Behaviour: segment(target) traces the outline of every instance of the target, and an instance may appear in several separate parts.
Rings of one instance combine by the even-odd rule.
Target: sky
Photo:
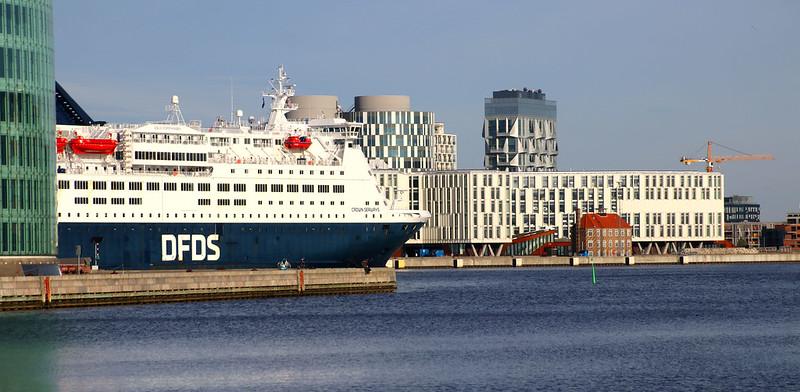
[[[775,161],[731,162],[716,166],[725,175],[726,195],[751,195],[762,205],[762,221],[782,221],[788,211],[800,211],[800,124],[800,2],[791,0],[737,1],[401,1],[323,1],[55,0],[54,4],[55,68],[56,78],[93,118],[113,122],[136,122],[165,119],[164,108],[172,95],[180,95],[184,117],[209,123],[219,115],[229,118],[232,87],[235,106],[249,115],[264,116],[260,97],[279,64],[284,64],[300,95],[336,95],[345,109],[352,107],[354,95],[409,94],[413,110],[433,111],[449,132],[458,135],[458,168],[481,168],[483,164],[483,101],[496,89],[540,88],[558,104],[558,170],[703,170],[702,165],[682,166],[680,156],[704,156],[707,139],[750,154],[771,153]],[[714,155],[737,153],[719,148]]]

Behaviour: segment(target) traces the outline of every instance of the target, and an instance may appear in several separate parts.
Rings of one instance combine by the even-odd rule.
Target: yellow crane
[[[730,161],[740,161],[763,160],[774,160],[773,156],[769,154],[749,154],[726,147],[708,140],[707,145],[707,154],[705,158],[688,158],[685,156],[681,158],[680,162],[687,165],[693,163],[706,162],[706,172],[713,172],[713,168],[715,164]],[[712,145],[714,144],[738,152],[742,155],[718,156],[714,157],[712,154]]]

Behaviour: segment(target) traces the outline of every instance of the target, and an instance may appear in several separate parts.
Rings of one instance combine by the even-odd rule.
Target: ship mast
[[[264,92],[261,97],[270,97],[272,101],[268,123],[268,127],[277,128],[288,123],[286,113],[297,109],[297,105],[291,102],[290,98],[295,95],[295,85],[288,83],[289,78],[285,72],[283,64],[278,67],[278,79],[270,79],[269,83],[272,88],[271,93]]]

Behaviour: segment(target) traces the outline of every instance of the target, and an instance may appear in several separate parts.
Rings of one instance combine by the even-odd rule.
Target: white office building
[[[676,253],[684,248],[703,247],[724,239],[723,225],[724,205],[724,181],[721,173],[677,171],[520,172],[469,170],[404,173],[380,169],[373,172],[387,197],[399,208],[428,210],[432,215],[431,221],[406,245],[444,249],[455,254],[489,255],[502,254],[503,248],[519,236],[545,230],[555,230],[558,237],[568,238],[578,208],[583,212],[618,212],[633,228],[634,252],[647,254]]]

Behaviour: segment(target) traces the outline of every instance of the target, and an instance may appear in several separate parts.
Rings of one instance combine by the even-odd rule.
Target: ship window
[[[333,193],[344,193],[344,185],[333,185]]]
[[[58,183],[58,188],[61,189],[70,189],[70,185],[69,181],[65,180],[59,180]]]
[[[230,184],[219,183],[218,185],[217,183],[217,191],[222,192],[226,192],[230,191]]]
[[[92,203],[94,204],[98,204],[103,205],[107,204],[107,200],[106,198],[94,197]]]
[[[125,199],[123,198],[112,198],[111,200],[111,204],[114,205],[123,205]]]
[[[330,171],[329,173],[330,175],[334,175],[334,171]]]
[[[299,205],[304,205],[304,201],[299,201]]]
[[[310,170],[309,174],[312,175],[314,174],[314,170]]]
[[[304,171],[302,170],[300,170],[299,174],[302,175],[304,174]]]
[[[293,174],[293,170],[289,170],[289,173],[288,174],[292,175]]]
[[[198,199],[198,205],[204,206],[208,206],[211,205],[210,200],[211,199]]]
[[[234,199],[234,205],[239,206],[245,206],[246,204],[246,200],[244,199]]]
[[[279,205],[283,205],[283,201],[279,201],[278,203]]]
[[[93,184],[93,189],[98,190],[105,190],[107,185],[105,181],[94,181]]]
[[[273,201],[271,200],[269,201],[268,202],[269,205],[273,205]]]
[[[328,185],[318,185],[317,187],[317,191],[320,193],[329,193],[330,189],[330,186]]]
[[[256,184],[255,187],[255,191],[258,192],[267,192],[268,186],[267,188],[267,184]]]
[[[260,199],[258,202],[258,205],[262,205],[262,201]]]
[[[245,192],[246,190],[246,184],[234,184],[234,191],[237,192]]]
[[[271,187],[271,191],[274,192],[283,192],[283,185],[281,184],[272,184]]]
[[[119,181],[112,181],[111,184],[111,189],[114,190],[125,190],[124,183],[125,182]]]
[[[75,204],[88,204],[88,197],[76,197],[74,200]]]
[[[258,169],[257,173],[260,174],[262,174],[262,169]]]
[[[314,205],[316,203],[314,201],[310,201],[310,205]]]
[[[313,193],[314,190],[314,186],[312,185],[303,185],[303,189],[302,187],[304,193]]]
[[[294,205],[294,201],[290,201],[290,203],[289,201],[290,205]]]
[[[249,169],[245,169],[244,171],[246,175],[247,174],[249,173]]]
[[[128,185],[128,189],[131,190],[142,190],[142,183],[140,182],[129,182]]]
[[[272,174],[272,170],[270,168],[268,171],[268,174]]]
[[[190,183],[181,183],[181,191],[193,191],[194,189],[194,184]]]
[[[175,183],[164,183],[164,190],[167,191],[176,191],[177,189],[177,184]]]
[[[290,184],[288,185],[287,186],[287,192],[297,193],[299,190],[299,188],[297,184]]]
[[[199,183],[198,186],[198,191],[205,192],[211,191],[210,190],[211,188],[209,183]]]
[[[230,200],[228,199],[218,199],[217,201],[217,205],[222,206],[226,206],[230,205]]]
[[[345,204],[344,201],[340,201],[340,205],[344,206],[343,205]]]
[[[234,174],[235,174],[235,169],[231,169],[231,173]]]
[[[74,188],[77,189],[88,189],[88,181],[74,181]]]
[[[142,198],[129,198],[128,203],[132,205],[141,205],[142,203]]]
[[[156,182],[148,182],[146,185],[148,191],[158,191],[160,187],[160,184]]]
[[[278,170],[278,174],[283,174],[283,170]]]
[[[340,175],[344,175],[344,171],[340,171]]]

